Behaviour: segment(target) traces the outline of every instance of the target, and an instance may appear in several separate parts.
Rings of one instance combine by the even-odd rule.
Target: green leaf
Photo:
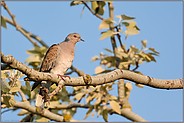
[[[97,1],[91,1],[91,6],[93,11],[94,10],[95,11],[98,6]]]
[[[112,53],[114,52],[106,48],[103,49],[111,53]]]
[[[144,53],[139,53],[138,55],[143,58],[146,62],[150,62],[151,60],[152,59],[148,57],[150,56],[148,56]]]
[[[102,111],[102,115],[104,120],[106,121],[104,122],[108,122],[108,118],[107,120],[108,116],[108,109],[107,111],[106,109]]]
[[[14,98],[14,95],[8,94],[7,94],[3,96],[3,100],[5,100],[3,102],[9,107],[13,107],[16,102]]]
[[[135,17],[131,17],[127,16],[124,14],[120,16],[122,17],[121,18],[124,20],[128,20],[135,19]]]
[[[21,86],[21,89],[25,95],[26,94],[29,98],[31,93],[29,90],[27,90],[26,86]]]
[[[119,108],[119,103],[118,103],[115,101],[109,101],[110,105],[114,111],[118,113],[119,114],[121,114],[120,107]]]
[[[146,53],[146,54],[151,60],[152,61],[156,62],[155,58],[149,53]]]
[[[100,40],[104,39],[113,35],[113,31],[109,30],[105,32],[102,32],[102,36],[101,37],[99,40]]]
[[[111,18],[108,18],[103,20],[102,21],[99,26],[99,30],[102,29],[108,29],[109,28],[109,24],[114,22],[113,21]]]
[[[26,83],[25,82],[27,90],[31,90],[32,88],[29,82],[27,80]]]
[[[150,50],[158,54],[160,53],[158,52],[153,48],[149,48],[149,50]]]
[[[138,49],[131,45],[132,46],[130,46],[133,51],[138,53],[139,51],[139,49]]]
[[[147,47],[146,44],[147,44],[147,40],[143,40],[145,41],[141,40],[142,45],[145,47]]]
[[[97,14],[102,15],[104,14],[104,11],[105,7],[104,9],[105,3],[104,1],[97,1],[98,6],[95,11]]]
[[[6,80],[1,78],[1,90],[7,92],[11,91],[10,90],[10,87],[7,81]]]
[[[6,22],[6,21],[3,17],[2,15],[1,18],[1,26],[7,29]]]

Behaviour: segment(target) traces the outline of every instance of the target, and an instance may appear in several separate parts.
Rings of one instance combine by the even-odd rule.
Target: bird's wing
[[[56,60],[59,55],[60,51],[60,46],[59,48],[58,44],[55,44],[51,46],[48,50],[42,62],[41,69],[40,67],[40,72],[50,72],[51,69],[55,66]]]
[[[40,68],[40,72],[50,72],[51,69],[55,66],[56,60],[59,55],[60,51],[60,46],[59,48],[58,44],[55,44],[51,46],[48,50],[42,62],[42,64]],[[41,82],[42,81],[38,81],[34,83],[32,89],[33,91]]]

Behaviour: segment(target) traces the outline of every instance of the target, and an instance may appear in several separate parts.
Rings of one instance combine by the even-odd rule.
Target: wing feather
[[[51,46],[48,50],[42,62],[42,64],[40,68],[40,72],[50,72],[51,69],[55,66],[56,60],[60,52],[60,46],[59,48],[58,44],[55,44]],[[32,87],[32,90],[31,91],[35,89],[39,84],[40,86],[41,81],[38,81],[34,83]]]

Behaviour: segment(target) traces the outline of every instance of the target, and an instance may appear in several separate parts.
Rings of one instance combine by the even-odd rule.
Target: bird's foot
[[[64,77],[68,77],[70,80],[70,76],[60,75],[62,74],[56,74],[59,76],[64,80],[63,76]]]

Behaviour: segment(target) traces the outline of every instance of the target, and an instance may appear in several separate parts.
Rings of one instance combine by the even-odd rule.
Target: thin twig
[[[88,8],[91,13],[100,19],[102,20],[105,19],[98,14],[93,12],[93,10],[83,1],[82,1],[84,5]]]
[[[7,22],[15,26],[17,30],[23,34],[30,42],[36,46],[38,46],[38,44],[32,40],[28,33],[27,33],[23,30],[22,30],[21,26],[19,26],[15,19],[15,17],[10,11],[8,7],[4,1],[1,1],[1,6],[2,4],[4,8],[8,13],[11,17],[13,21],[11,23],[11,19],[10,21],[9,19],[4,17],[4,18],[6,21]]]
[[[122,43],[120,34],[119,33],[115,35],[117,36],[121,47],[124,51],[126,54],[127,52],[128,51],[124,48]],[[118,32],[118,28],[116,27],[117,32]]]
[[[132,121],[141,122],[145,122],[147,121],[138,115],[132,112],[131,110],[127,109],[121,109],[121,114],[118,115],[123,116]],[[90,106],[86,104],[76,103],[71,103],[73,104],[65,105],[67,104],[62,104],[54,107],[49,109],[54,109],[59,110],[64,109],[79,108],[88,108],[92,107],[92,108],[96,107],[94,105],[90,105]],[[107,111],[111,114],[119,114],[110,108],[106,106],[104,106],[104,109],[109,110]]]
[[[134,70],[138,69],[139,65],[137,61],[136,63],[136,67],[131,71],[136,71]]]
[[[6,112],[11,111],[13,109],[8,109],[6,110],[2,112],[1,111],[1,115]]]

